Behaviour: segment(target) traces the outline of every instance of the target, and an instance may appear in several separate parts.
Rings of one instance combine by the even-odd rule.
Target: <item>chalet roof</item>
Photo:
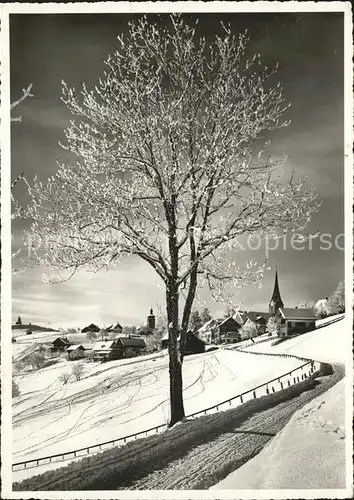
[[[273,315],[271,313],[249,310],[250,311],[243,310],[239,312],[243,320],[243,323],[245,323],[247,319],[255,323],[255,322],[263,317],[267,323],[269,317]]]
[[[119,337],[117,341],[123,345],[125,347],[139,347],[143,348],[146,347],[146,344],[144,339],[143,338],[131,337]]]
[[[91,332],[99,332],[100,330],[100,328],[96,325],[92,323],[86,327],[84,327],[81,331],[82,333]]]
[[[53,344],[58,341],[62,343],[63,345],[67,345],[70,346],[71,344],[71,342],[65,337],[60,337],[56,338],[53,342]]]
[[[206,331],[211,328],[216,324],[217,324],[217,320],[216,320],[213,318],[208,321],[201,327],[198,330],[198,332],[202,332]]]
[[[90,350],[94,347],[93,346],[92,344],[77,344],[73,345],[70,345],[72,346],[68,347],[67,351],[73,351],[81,347],[85,350]]]
[[[230,316],[226,318],[219,318],[217,319],[218,323],[216,326],[220,327],[221,326],[225,323],[231,319],[232,320],[240,326],[241,326],[238,322],[233,316]]]
[[[317,318],[316,317],[313,310],[311,309],[295,308],[280,308],[277,310],[279,310],[281,314],[285,319],[290,319],[288,320],[295,319],[314,320]]]
[[[76,350],[81,347],[83,347],[82,344],[78,344],[76,345],[72,345],[68,347],[67,351],[72,351]]]
[[[119,323],[118,321],[115,326],[112,325],[106,329],[107,332],[112,331],[117,331],[121,332],[123,329],[123,328]]]
[[[99,351],[106,350],[108,351],[114,347],[115,347],[115,340],[110,340],[112,341],[100,341],[95,343],[92,350],[95,351]]]
[[[85,344],[81,344],[84,348],[86,350],[91,350],[93,349],[93,345],[95,344],[87,343],[83,343]]]
[[[189,338],[194,337],[201,342],[205,343],[204,340],[203,340],[199,337],[194,332],[188,331],[187,334],[187,341],[188,339]],[[164,341],[168,340],[169,336],[169,332],[167,331],[163,336],[161,339],[161,341]],[[180,340],[181,335],[179,334],[177,338],[177,341],[181,341]],[[198,332],[202,330],[200,329],[199,329]]]

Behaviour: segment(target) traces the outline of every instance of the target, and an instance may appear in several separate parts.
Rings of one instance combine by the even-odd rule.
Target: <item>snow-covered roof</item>
[[[96,342],[93,347],[93,349],[94,351],[109,350],[113,347],[114,347],[115,341],[113,340],[109,341],[104,341]]]
[[[67,351],[73,351],[81,347],[85,350],[91,350],[93,348],[93,344],[75,344],[77,345],[72,345],[69,347],[68,347]]]
[[[279,310],[284,318],[289,320],[294,319],[315,320],[316,318],[313,309],[297,308],[279,308]]]
[[[65,345],[71,345],[70,341],[65,337],[60,337],[56,338],[53,342],[53,343],[58,341]]]
[[[118,340],[123,346],[128,347],[139,347],[144,348],[146,345],[145,341],[143,338],[133,337],[119,337]]]
[[[68,347],[67,351],[72,351],[76,350],[81,347],[83,348],[84,347],[80,344],[76,344],[78,345],[72,345],[69,347]]]

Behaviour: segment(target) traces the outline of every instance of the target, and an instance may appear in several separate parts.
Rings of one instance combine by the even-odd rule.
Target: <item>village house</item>
[[[205,351],[205,342],[191,331],[186,332],[186,340],[183,354],[185,355],[201,353]],[[168,346],[169,333],[168,330],[161,339],[161,344],[162,348],[167,348]],[[177,340],[178,344],[180,341],[180,333]]]
[[[89,325],[85,327],[81,330],[81,333],[85,333],[90,332],[98,333],[100,330],[100,328],[96,325],[92,323],[92,324]]]
[[[268,320],[272,315],[268,313],[256,311],[246,311],[242,310],[237,312],[242,320],[242,327],[248,323],[253,324],[257,331],[257,335],[261,335],[266,333],[266,328]]]
[[[279,308],[275,317],[278,330],[278,335],[282,337],[286,337],[299,334],[304,333],[308,331],[314,330],[316,326],[315,321],[316,321],[316,317],[312,309],[305,309],[294,307],[296,308]]]
[[[212,319],[200,328],[197,332],[198,337],[206,343],[209,344],[234,343],[240,341],[240,337],[239,330],[241,328],[241,324],[232,317],[222,318]]]
[[[140,353],[146,346],[145,340],[136,336],[128,336],[126,337],[119,337],[116,339],[108,341],[102,341],[96,342],[92,350],[93,354],[93,361],[106,361],[118,359]]]
[[[68,360],[78,359],[80,356],[80,354],[84,357],[86,353],[92,350],[93,345],[91,344],[75,344],[77,345],[72,345],[66,349],[66,351],[68,355]]]
[[[71,346],[71,342],[65,337],[57,337],[52,343],[51,351],[55,352],[56,351],[65,351]]]
[[[123,327],[117,322],[115,326],[112,325],[108,327],[105,331],[109,334],[115,333],[116,334],[122,334],[123,330]]]

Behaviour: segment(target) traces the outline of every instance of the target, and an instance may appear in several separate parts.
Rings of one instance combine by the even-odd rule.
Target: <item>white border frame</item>
[[[5,459],[11,455],[11,393],[10,386],[12,369],[11,364],[11,342],[6,333],[11,330],[11,203],[10,196],[11,174],[9,166],[11,162],[10,151],[10,93],[9,70],[9,14],[122,13],[167,13],[171,12],[198,13],[239,12],[247,13],[336,12],[344,12],[345,66],[345,132],[344,136],[345,170],[345,269],[346,317],[341,324],[352,332],[353,316],[352,310],[353,258],[352,252],[353,204],[353,91],[352,59],[353,54],[352,15],[350,2],[276,2],[198,2],[123,2],[71,3],[47,3],[43,4],[17,3],[1,4],[1,25],[0,40],[1,62],[1,163],[2,167],[1,184],[1,212],[2,269],[1,304],[1,331],[3,332],[1,373],[3,390],[1,395],[2,411],[2,441],[1,445],[2,461],[2,498],[81,499],[139,498],[150,499],[215,499],[232,499],[236,498],[253,499],[273,499],[351,498],[353,494],[352,481],[353,475],[352,452],[353,433],[352,426],[353,393],[352,386],[353,372],[352,337],[348,335],[348,357],[346,367],[346,422],[347,488],[342,490],[251,490],[159,491],[121,491],[116,493],[111,491],[63,492],[13,492],[11,482],[12,475],[10,462]]]

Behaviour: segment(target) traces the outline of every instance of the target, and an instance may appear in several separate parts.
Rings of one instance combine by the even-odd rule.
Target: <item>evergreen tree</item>
[[[343,281],[340,281],[337,286],[334,292],[329,296],[328,300],[328,304],[330,312],[331,315],[343,313],[345,312],[345,286]]]

